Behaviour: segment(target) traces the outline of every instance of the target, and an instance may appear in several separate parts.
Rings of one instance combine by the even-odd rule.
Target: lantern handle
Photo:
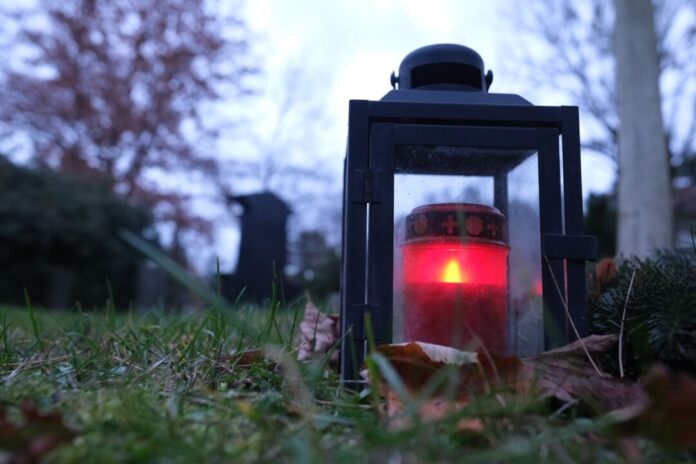
[[[397,76],[396,75],[394,71],[391,74],[390,78],[390,82],[393,89],[396,89],[396,86],[399,81],[399,77]]]

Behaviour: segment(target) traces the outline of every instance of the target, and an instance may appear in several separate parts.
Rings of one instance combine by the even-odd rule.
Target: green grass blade
[[[28,292],[26,288],[24,288],[25,303],[28,310],[32,328],[33,334],[35,338],[37,344],[41,351],[45,347],[41,336],[39,330],[37,319]]]
[[[124,241],[153,261],[163,270],[169,274],[172,278],[206,303],[209,307],[220,308],[230,307],[230,304],[220,295],[216,295],[214,291],[210,289],[198,279],[160,250],[139,236],[123,228],[118,234]]]

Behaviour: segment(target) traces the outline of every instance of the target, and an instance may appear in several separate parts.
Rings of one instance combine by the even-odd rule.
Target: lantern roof
[[[490,70],[486,72],[483,60],[477,52],[466,46],[454,44],[436,44],[419,48],[408,54],[401,62],[398,77],[392,72],[391,82],[395,90],[389,91],[381,101],[446,104],[493,105],[517,105],[528,106],[532,103],[517,95],[509,94],[489,94],[488,90],[493,80],[493,74]]]
[[[399,68],[399,76],[397,80],[400,89],[425,89],[471,91],[486,92],[492,81],[492,71],[484,76],[484,64],[480,55],[472,49],[463,45],[451,44],[435,44],[419,48],[408,54],[402,61]]]

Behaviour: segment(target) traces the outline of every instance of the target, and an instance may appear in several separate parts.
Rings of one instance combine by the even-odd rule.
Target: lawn
[[[647,439],[625,439],[622,431],[609,416],[588,415],[580,408],[563,408],[543,399],[501,403],[496,391],[474,397],[468,406],[437,420],[422,421],[417,413],[397,429],[384,418],[382,401],[376,391],[353,392],[342,389],[336,373],[324,357],[308,363],[296,363],[296,334],[303,310],[300,304],[271,310],[248,307],[183,314],[100,311],[50,311],[27,308],[0,308],[0,401],[4,417],[0,425],[0,462],[29,462],[40,459],[51,462],[421,462],[622,462],[639,454],[645,462],[689,462],[691,455],[663,450]],[[486,428],[476,431],[461,429],[462,420],[480,419]]]

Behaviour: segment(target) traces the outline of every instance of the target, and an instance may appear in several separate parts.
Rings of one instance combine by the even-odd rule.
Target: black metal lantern
[[[466,348],[478,346],[501,353],[528,354],[561,345],[576,337],[571,321],[581,336],[586,333],[586,298],[585,261],[595,257],[596,239],[583,234],[578,107],[537,107],[517,95],[488,93],[493,73],[484,74],[483,60],[475,51],[460,45],[432,45],[415,50],[401,62],[398,78],[392,75],[393,89],[379,101],[350,101],[348,152],[345,160],[341,320],[342,328],[341,375],[345,383],[355,381],[366,352],[369,321],[376,344],[417,340]]]

